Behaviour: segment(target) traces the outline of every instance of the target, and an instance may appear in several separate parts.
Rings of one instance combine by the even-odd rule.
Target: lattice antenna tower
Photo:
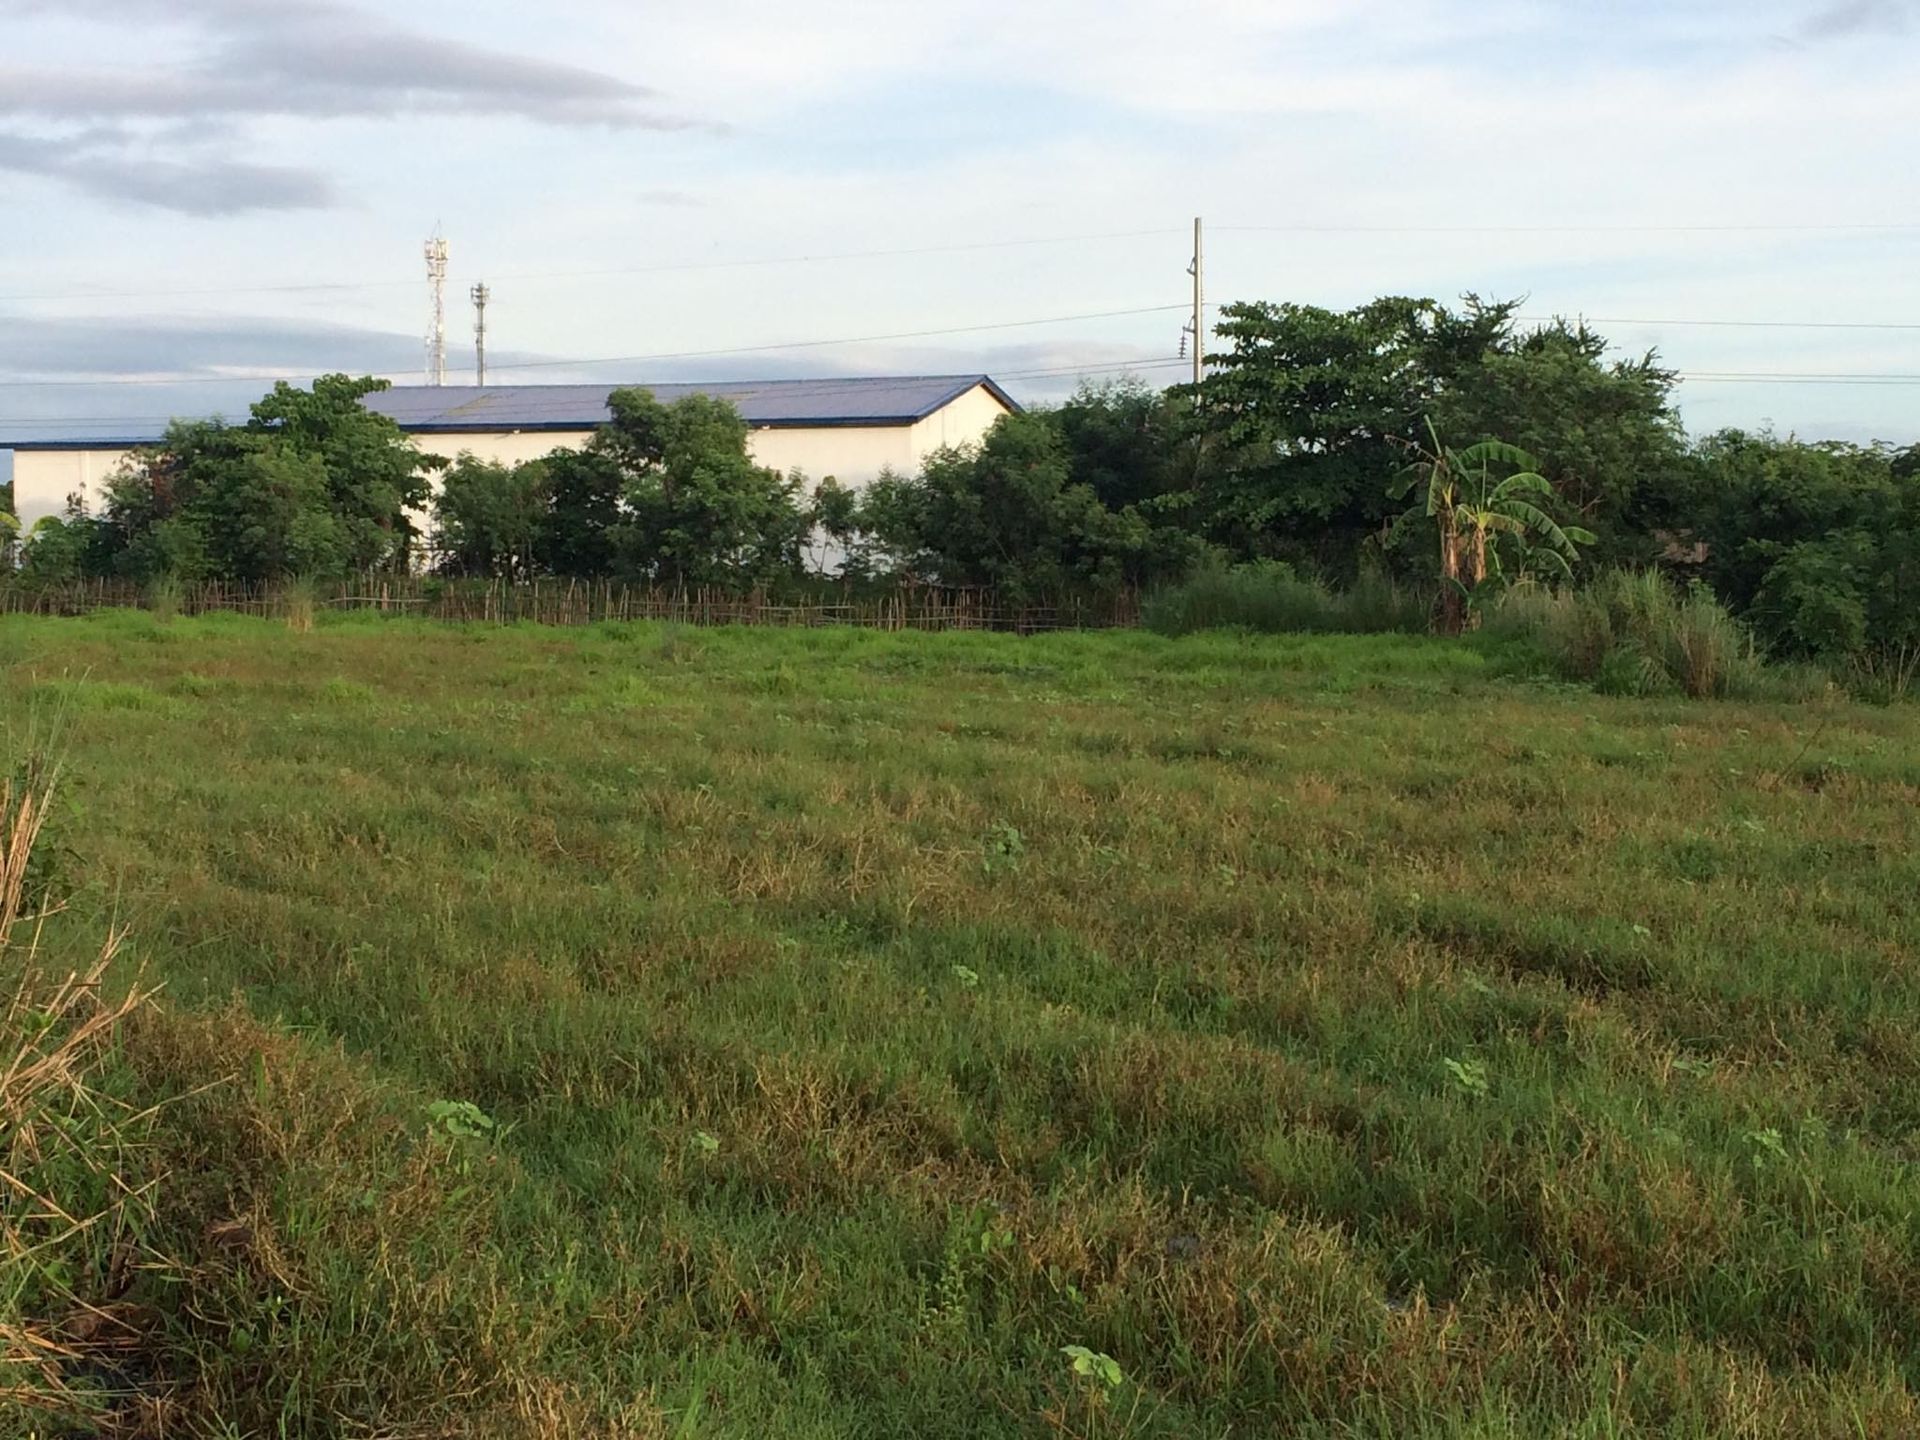
[[[430,291],[430,317],[426,340],[426,384],[434,386],[444,386],[446,371],[445,317],[445,284],[448,267],[449,248],[447,240],[436,232],[426,243],[424,251]]]

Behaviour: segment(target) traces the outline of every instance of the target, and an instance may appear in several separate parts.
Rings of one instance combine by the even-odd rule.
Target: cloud
[[[217,216],[264,210],[322,209],[334,202],[333,186],[323,175],[307,169],[210,159],[141,158],[125,135],[95,132],[69,137],[39,137],[0,132],[0,169],[58,179],[96,196],[139,202],[190,215]]]
[[[165,374],[212,378],[237,371],[336,371],[388,373],[422,366],[421,342],[416,337],[365,327],[307,320],[244,316],[221,319],[150,316],[69,318],[20,315],[0,327],[0,375],[25,374],[69,380],[117,381]],[[27,391],[0,380],[0,414],[18,416]]]
[[[234,127],[252,119],[383,119],[436,114],[518,119],[556,126],[657,130],[720,129],[716,125],[662,108],[657,91],[614,74],[408,29],[335,0],[304,0],[272,5],[239,0],[103,0],[85,18],[146,33],[160,27],[185,28],[191,57],[172,64],[117,66],[0,64],[0,168],[63,179],[96,196],[132,200],[204,216],[333,204],[333,188],[316,172],[191,153],[196,133],[210,132],[231,147]],[[67,13],[40,0],[0,0],[0,15],[26,19]]]
[[[1904,34],[1913,15],[1913,0],[1836,0],[1808,18],[1797,28],[1796,39],[1813,42],[1846,39],[1865,34]]]

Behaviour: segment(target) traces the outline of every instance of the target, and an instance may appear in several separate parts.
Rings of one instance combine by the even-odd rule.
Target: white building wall
[[[1011,412],[985,385],[978,385],[911,427],[912,460],[904,469],[908,473],[917,472],[921,462],[930,454],[943,447],[955,447],[979,443],[996,420]]]
[[[15,512],[25,528],[44,516],[61,514],[70,495],[77,493],[85,497],[90,509],[98,510],[104,482],[131,452],[124,449],[14,451],[13,479]]]
[[[410,437],[415,447],[424,453],[455,460],[462,454],[470,454],[482,461],[512,465],[539,458],[559,449],[576,450],[583,448],[594,432],[590,431],[562,432],[536,431],[457,434],[422,433]]]
[[[799,468],[813,483],[832,475],[846,488],[861,489],[887,468],[906,476],[917,472],[922,461],[938,448],[976,443],[1008,408],[982,384],[916,424],[887,426],[762,427],[749,432],[749,452],[757,463],[785,474]],[[516,464],[562,449],[580,449],[592,438],[592,431],[568,432],[516,432],[432,433],[413,436],[414,444],[424,452],[454,459],[464,452],[495,463]]]

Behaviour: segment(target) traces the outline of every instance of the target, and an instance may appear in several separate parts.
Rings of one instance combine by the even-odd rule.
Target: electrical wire
[[[1904,232],[1920,230],[1918,222],[1872,222],[1832,224],[1707,224],[1651,225],[1352,225],[1337,224],[1237,225],[1207,225],[1208,233],[1392,234],[1396,235],[1481,234],[1696,234],[1759,233],[1845,233]]]
[[[551,281],[832,263],[1186,235],[1186,229],[1168,227],[752,258],[673,262],[649,265],[572,270],[491,271],[484,277],[489,281]],[[1492,224],[1455,226],[1375,224],[1210,225],[1213,234],[1527,235],[1532,234],[1820,234],[1898,233],[1920,230],[1920,221],[1823,224],[1527,225]],[[279,283],[261,285],[0,293],[0,302],[49,302],[200,297],[263,294],[316,294],[415,288],[423,283],[417,278],[387,280]]]
[[[1084,322],[1191,310],[1189,304],[1168,304],[997,322],[821,340],[813,340],[624,356],[544,360],[515,363],[489,363],[490,372],[622,364],[635,364],[834,347]],[[88,386],[222,384],[304,379],[317,372],[291,372],[208,376],[117,377],[108,379],[0,379],[0,388],[34,388]],[[423,370],[388,370],[376,372],[389,376],[425,374]]]
[[[561,271],[490,271],[485,277],[490,285],[501,281],[595,279],[640,275],[726,270],[986,251],[1185,234],[1177,229],[1147,229],[1044,237],[727,260],[674,262],[641,266]],[[148,290],[0,293],[0,302],[206,297],[215,295],[329,293],[417,287],[425,283],[420,279],[306,283]]]
[[[1592,325],[1662,326],[1683,327],[1888,331],[1920,331],[1920,322],[1800,321],[1760,319],[1754,320],[1606,317],[1581,315],[1517,315],[1516,319],[1535,324],[1551,324],[1561,320]]]

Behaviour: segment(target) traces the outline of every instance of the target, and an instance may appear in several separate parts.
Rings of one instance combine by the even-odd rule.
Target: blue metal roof
[[[980,385],[1011,411],[1021,407],[986,374],[904,377],[863,377],[734,382],[464,386],[397,386],[368,395],[363,402],[370,411],[388,416],[408,433],[463,433],[591,430],[608,421],[607,398],[615,388],[646,388],[665,404],[696,393],[731,400],[750,426],[772,428],[883,427],[913,425]],[[120,449],[153,444],[162,439],[163,427],[131,427],[110,437],[23,439],[3,447],[18,450],[91,450]]]
[[[636,384],[666,404],[695,393],[731,401],[751,427],[907,426],[927,417],[975,387],[984,385],[1011,410],[1019,407],[987,375],[848,378],[734,382]],[[607,399],[612,390],[627,387],[604,384],[396,387],[367,396],[366,408],[393,418],[404,430],[420,433],[591,429],[608,421]]]

